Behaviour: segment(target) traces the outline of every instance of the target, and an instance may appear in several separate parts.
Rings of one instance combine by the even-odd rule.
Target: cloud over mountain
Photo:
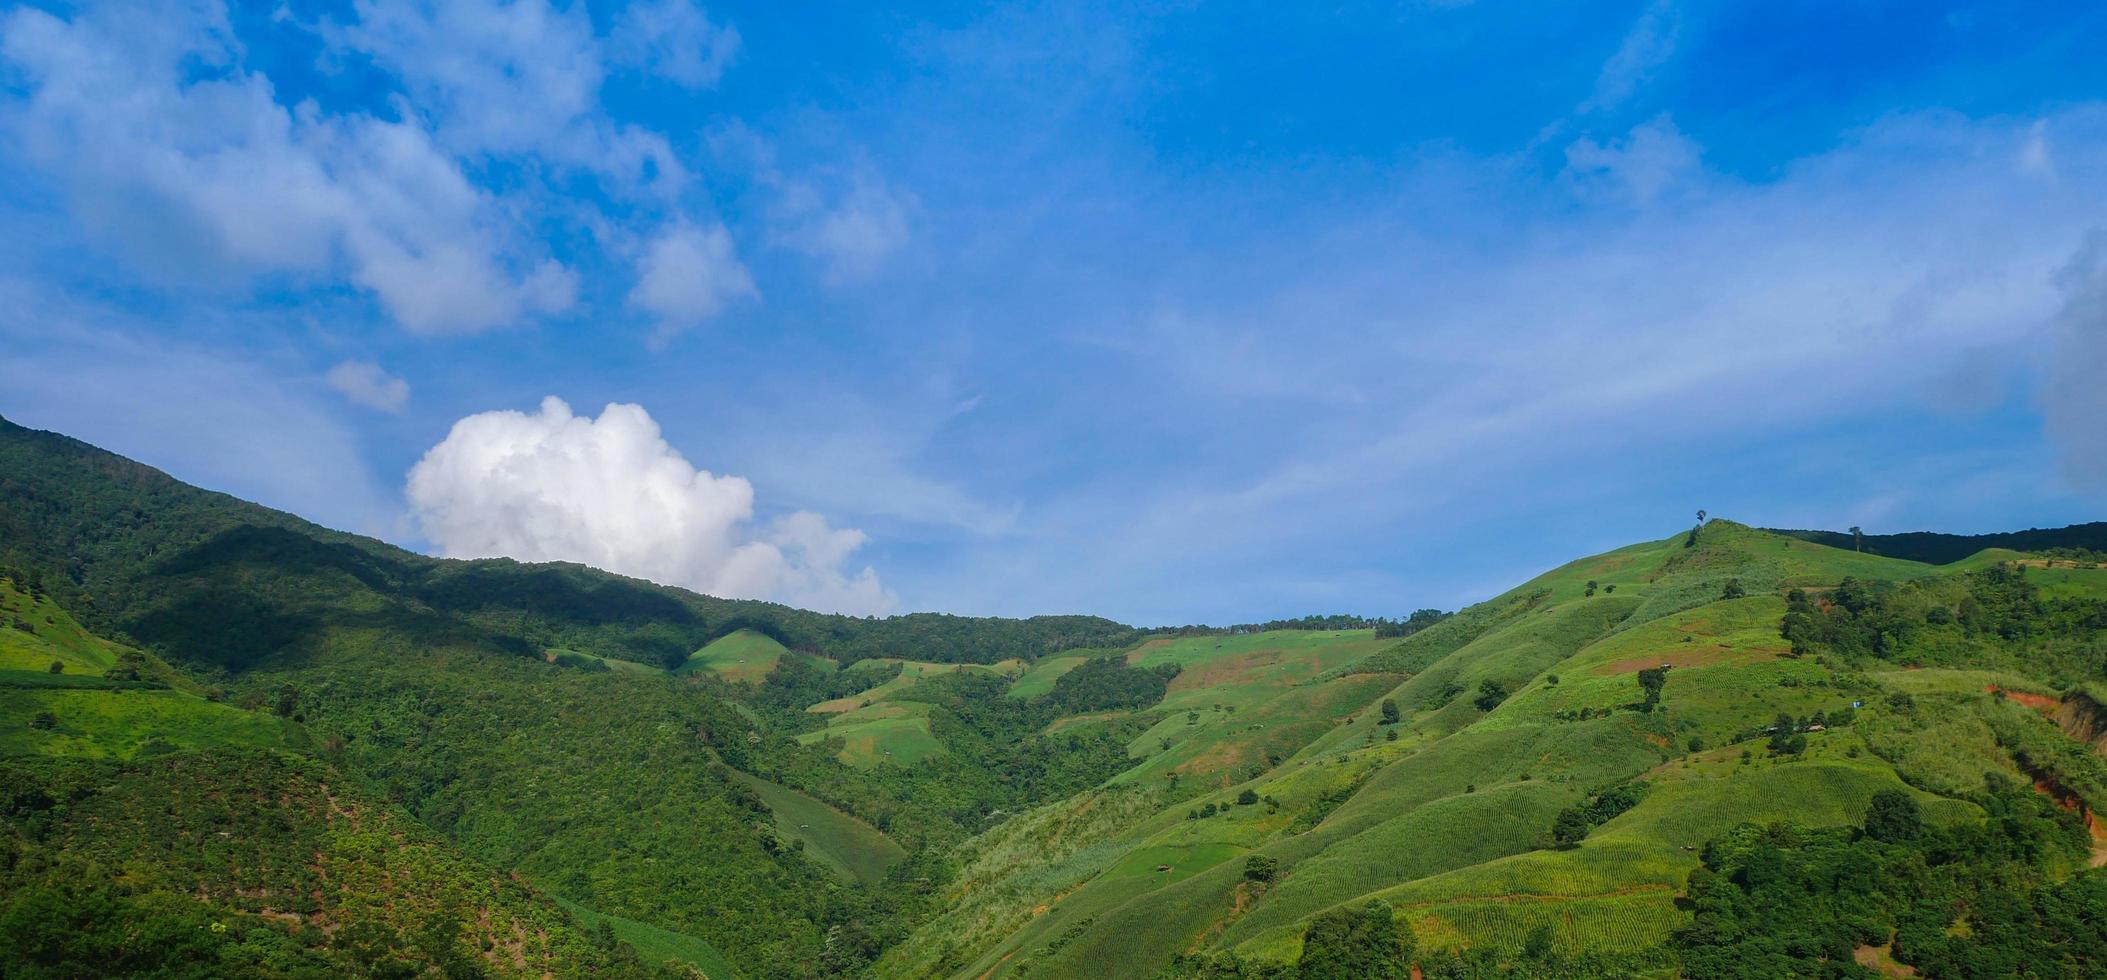
[[[417,524],[438,554],[464,558],[505,556],[527,561],[571,561],[725,597],[774,599],[802,606],[859,615],[888,613],[897,602],[869,566],[849,573],[848,558],[866,541],[862,531],[832,528],[822,516],[802,511],[757,526],[752,485],[741,477],[697,469],[666,443],[655,420],[638,404],[609,404],[597,418],[576,415],[563,400],[548,396],[535,414],[495,410],[465,417],[411,469],[406,492]]]

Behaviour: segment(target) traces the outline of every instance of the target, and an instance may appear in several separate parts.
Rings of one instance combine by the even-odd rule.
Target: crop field
[[[778,831],[784,836],[805,842],[804,854],[848,878],[869,884],[882,880],[887,869],[906,857],[905,849],[872,826],[811,797],[775,783],[733,769],[735,776],[753,787],[776,815]]]
[[[1366,707],[1395,681],[1394,676],[1362,674],[1286,689],[1271,699],[1246,701],[1248,710],[1236,711],[1225,701],[1218,710],[1213,703],[1170,713],[1129,745],[1129,753],[1147,760],[1115,777],[1115,782],[1145,782],[1173,772],[1200,785],[1227,787],[1269,768],[1335,728],[1338,719]]]
[[[1472,704],[1481,684],[1491,680],[1513,691],[1521,690],[1533,679],[1613,630],[1640,600],[1633,596],[1599,596],[1555,606],[1541,606],[1515,617],[1427,665],[1386,695],[1398,705],[1405,719],[1399,729],[1401,737],[1439,737],[1479,721],[1485,715]],[[1369,744],[1384,734],[1375,710],[1347,717],[1346,722],[1303,750],[1303,757],[1342,750],[1357,743]],[[1505,717],[1513,709],[1504,704],[1487,721]]]
[[[772,671],[783,656],[794,655],[773,638],[751,630],[740,630],[716,639],[695,652],[677,669],[677,673],[706,671],[729,681],[745,683],[758,683]],[[817,666],[832,667],[834,662],[815,657],[809,659]]]
[[[898,676],[853,695],[822,702],[807,708],[812,713],[835,714],[853,711],[860,707],[881,702],[927,678],[960,671],[983,673],[993,676],[1011,676],[1022,664],[993,665],[934,663],[881,658],[859,661],[843,669],[851,674],[872,670],[879,665],[897,663],[902,667]]]
[[[1167,638],[1148,641],[1127,654],[1129,664],[1145,667],[1176,663],[1182,669],[1161,706],[1176,711],[1220,703],[1242,706],[1354,662],[1392,641],[1377,639],[1372,630],[1343,631],[1273,631],[1243,635]]]
[[[1521,928],[1521,935],[1571,902],[1578,908],[1606,897],[1654,892],[1671,897],[1698,862],[1698,845],[1740,824],[1787,820],[1809,826],[1845,825],[1862,821],[1867,800],[1878,790],[1905,788],[1893,772],[1877,759],[1817,758],[1799,762],[1740,764],[1735,753],[1718,753],[1706,767],[1664,767],[1650,774],[1656,785],[1636,808],[1600,827],[1578,849],[1532,851],[1412,882],[1383,891],[1379,896],[1420,916],[1438,915],[1457,944],[1477,945],[1518,939],[1506,930]],[[1601,934],[1583,928],[1564,940],[1584,949],[1617,952],[1623,939],[1675,923],[1644,925],[1636,921]],[[1446,913],[1452,906],[1511,905],[1525,897],[1538,909],[1521,918],[1478,910],[1452,916]],[[1930,820],[1948,820],[1974,808],[1951,800],[1919,794]]]
[[[1218,864],[1241,856],[1248,849],[1232,843],[1199,843],[1195,844],[1153,844],[1134,849],[1104,873],[1106,877],[1136,877],[1150,879],[1161,885],[1186,879]]]
[[[1267,930],[1285,928],[1286,935],[1299,935],[1302,920],[1327,908],[1394,885],[1531,849],[1558,809],[1576,799],[1578,792],[1541,780],[1449,797],[1426,804],[1332,844],[1322,852],[1293,864],[1290,875],[1268,892],[1266,899],[1225,931],[1220,942],[1228,947],[1254,938],[1263,947]]]
[[[1630,953],[1660,946],[1671,931],[1687,922],[1687,915],[1674,905],[1675,889],[1663,886],[1622,893],[1547,901],[1523,897],[1450,903],[1402,910],[1424,949],[1459,950],[1468,946],[1519,950],[1539,928],[1549,927],[1555,951],[1567,955],[1590,953]]]
[[[800,742],[813,745],[832,738],[842,739],[846,745],[837,755],[843,762],[861,767],[883,764],[911,765],[946,751],[929,729],[929,705],[913,702],[877,702],[865,707],[853,707],[829,720],[827,728],[797,736]]]

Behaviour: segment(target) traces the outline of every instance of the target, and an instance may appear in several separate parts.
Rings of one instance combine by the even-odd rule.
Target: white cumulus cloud
[[[465,417],[409,471],[407,494],[417,526],[440,555],[465,558],[504,556],[526,561],[572,561],[719,596],[769,599],[851,615],[886,614],[897,603],[868,566],[850,573],[847,562],[866,539],[860,531],[833,528],[819,515],[800,511],[763,526],[755,523],[753,487],[741,477],[697,469],[666,443],[655,420],[638,404],[609,404],[597,418],[576,415],[563,400],[549,396],[535,413],[492,411]]]
[[[410,387],[406,380],[389,374],[377,364],[365,361],[344,361],[331,368],[325,377],[329,385],[354,403],[389,413],[400,413],[408,402]]]

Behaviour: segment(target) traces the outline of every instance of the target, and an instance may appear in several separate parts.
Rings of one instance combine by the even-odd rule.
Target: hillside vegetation
[[[2107,795],[2107,571],[2084,549],[2088,527],[2005,538],[1935,565],[1893,556],[1907,542],[1767,532],[1720,520],[1566,564],[1452,616],[1424,609],[1403,621],[1340,616],[1153,633],[1090,617],[854,619],[697,595],[575,566],[434,560],[198,489],[72,440],[0,424],[0,951],[7,975],[392,976],[1106,977],[1611,976],[2093,976],[2107,970],[2107,838],[2091,815]]]

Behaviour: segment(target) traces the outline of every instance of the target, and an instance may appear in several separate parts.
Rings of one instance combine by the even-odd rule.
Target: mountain
[[[698,595],[576,566],[431,559],[207,491],[58,435],[0,426],[0,951],[13,976],[168,970],[175,975],[617,975],[975,977],[1740,976],[2094,976],[2107,969],[2107,838],[2091,818],[2107,788],[2107,578],[2084,527],[1957,544],[1868,538],[1864,551],[1720,520],[1565,565],[1460,612],[1370,630],[1343,616],[1228,630],[1143,631],[1097,618],[839,617]]]
[[[1813,530],[1778,530],[1773,532],[1842,549],[1846,548],[1903,560],[1942,565],[1957,562],[1987,550],[1997,549],[2030,552],[2045,552],[2059,550],[2107,552],[2107,522],[2093,522],[2056,528],[1974,535],[1961,535],[1930,532],[1912,532],[1878,535],[1854,535],[1842,532]]]

